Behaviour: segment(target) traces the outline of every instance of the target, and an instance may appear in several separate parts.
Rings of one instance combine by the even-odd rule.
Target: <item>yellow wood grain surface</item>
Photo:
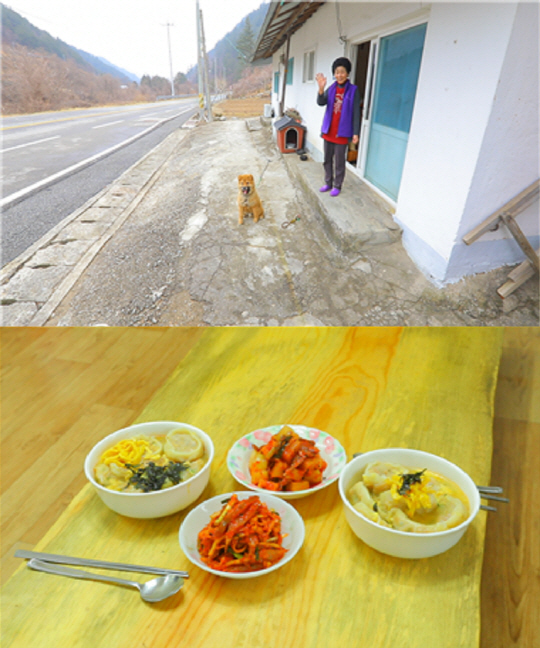
[[[47,328],[0,328],[1,360],[0,388],[1,392],[1,572],[3,584],[20,564],[20,560],[12,556],[16,548],[32,549],[87,481],[81,467],[89,449],[109,432],[132,423],[204,331],[200,328],[118,328],[100,327],[78,328],[55,327]],[[59,465],[58,456],[68,458]]]
[[[98,646],[172,648],[177,646],[239,648],[346,646],[388,647],[413,645],[470,648],[478,645],[480,581],[486,514],[481,512],[460,543],[442,556],[416,561],[399,560],[375,552],[354,536],[345,521],[336,485],[293,503],[306,522],[306,541],[301,551],[288,565],[265,577],[240,582],[212,576],[192,566],[178,546],[178,529],[187,511],[158,520],[133,520],[110,512],[86,485],[36,547],[39,551],[187,569],[192,574],[179,594],[159,604],[143,604],[136,592],[100,583],[80,581],[33,572],[22,566],[2,590],[2,647]],[[270,328],[264,329],[207,329],[144,411],[138,421],[169,419],[190,422],[211,434],[217,451],[210,482],[201,499],[240,488],[226,468],[226,453],[235,440],[253,429],[277,423],[307,424],[327,431],[341,441],[348,454],[377,447],[409,446],[440,454],[467,470],[477,483],[487,483],[490,477],[493,400],[503,332],[495,329],[413,329]]]
[[[492,466],[492,482],[504,488],[504,493],[511,501],[506,505],[497,505],[498,513],[488,515],[481,593],[482,631],[481,636],[483,648],[535,648],[540,645],[540,516],[531,513],[540,510],[540,491],[536,486],[540,467],[540,329],[524,328],[505,329],[504,349],[501,359],[495,403],[494,435],[494,450]]]

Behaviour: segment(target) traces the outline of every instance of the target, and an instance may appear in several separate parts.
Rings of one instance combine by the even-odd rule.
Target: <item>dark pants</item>
[[[324,157],[323,166],[325,174],[325,184],[331,187],[341,189],[345,175],[346,165],[345,167],[348,144],[337,144],[324,140]]]

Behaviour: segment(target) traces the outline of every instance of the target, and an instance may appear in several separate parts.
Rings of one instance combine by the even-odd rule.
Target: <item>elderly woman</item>
[[[321,73],[317,73],[316,78],[319,88],[317,99],[318,105],[326,106],[321,132],[324,142],[324,160],[323,165],[325,176],[325,183],[320,189],[321,193],[329,191],[332,197],[339,196],[345,175],[345,166],[348,146],[350,139],[356,145],[359,140],[360,118],[360,98],[358,88],[347,80],[352,68],[350,60],[344,57],[340,57],[333,62],[332,71],[335,81],[326,91],[327,78]]]

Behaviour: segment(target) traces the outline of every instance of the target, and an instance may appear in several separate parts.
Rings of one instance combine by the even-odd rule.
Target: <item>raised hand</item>
[[[319,93],[323,95],[325,88],[327,82],[327,78],[321,73],[317,73],[315,77],[319,87]]]

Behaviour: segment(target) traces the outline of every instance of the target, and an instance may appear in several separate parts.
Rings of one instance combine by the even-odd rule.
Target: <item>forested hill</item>
[[[0,96],[0,112],[4,115],[37,112],[70,108],[152,101],[171,94],[170,80],[162,77],[145,75],[140,79],[102,59],[78,49],[36,27],[16,12],[0,3],[2,14],[2,92]],[[268,1],[248,15],[209,52],[211,92],[253,93],[270,88],[271,66],[251,67],[249,61],[268,8]],[[178,71],[174,79],[174,93],[179,96],[197,93],[197,67],[193,67],[188,76]]]
[[[82,68],[98,74],[109,74],[125,83],[139,80],[137,76],[126,71],[120,69],[104,60],[86,52],[77,49],[33,25],[26,19],[10,8],[0,3],[2,15],[2,44],[10,46],[19,45],[30,50],[36,50],[54,55],[65,61],[72,61]]]
[[[235,28],[218,41],[214,48],[208,52],[209,68],[210,76],[222,79],[225,87],[232,85],[241,77],[246,65],[246,61],[252,53],[268,10],[268,0],[265,1],[237,24]],[[197,83],[198,70],[196,64],[187,74],[188,79],[193,83]]]

